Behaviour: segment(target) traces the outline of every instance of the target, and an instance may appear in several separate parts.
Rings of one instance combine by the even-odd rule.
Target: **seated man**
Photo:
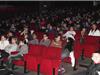
[[[47,34],[45,34],[44,33],[43,38],[40,42],[40,45],[47,46],[47,47],[50,46],[51,41],[49,40],[51,39],[49,39]]]
[[[87,75],[100,75],[100,51],[95,51],[97,52],[93,53],[92,58],[93,63],[89,66],[87,73]]]
[[[34,34],[32,34],[32,40],[28,42],[30,43],[28,44],[37,45],[39,44],[39,39],[38,41],[37,36],[34,32]]]

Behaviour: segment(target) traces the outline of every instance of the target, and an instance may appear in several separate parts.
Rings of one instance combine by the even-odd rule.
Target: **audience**
[[[37,11],[31,12],[29,16],[26,12],[23,16],[21,13],[20,13],[16,15],[16,14],[13,15],[8,17],[4,16],[0,20],[0,38],[1,36],[0,43],[0,50],[2,50],[1,53],[0,59],[5,58],[3,57],[8,57],[12,59],[12,57],[23,56],[23,55],[28,53],[28,46],[29,44],[36,45],[42,45],[48,47],[55,47],[62,48],[62,56],[61,54],[62,60],[66,57],[70,57],[71,59],[72,66],[74,70],[76,69],[75,65],[75,60],[73,47],[75,39],[75,36],[79,34],[80,32],[80,42],[83,43],[84,43],[84,41],[85,35],[90,36],[100,36],[100,31],[98,27],[97,29],[97,24],[99,28],[100,26],[100,18],[99,20],[100,14],[100,9],[94,9],[97,11],[95,11],[91,9],[84,8],[70,7],[69,7],[62,9],[56,9],[54,10],[50,9],[50,11],[44,14],[43,15],[41,11],[39,15],[37,15],[33,14],[38,12]],[[67,41],[67,42],[63,48],[62,45],[62,37],[65,37]],[[16,56],[11,56],[11,52],[13,52],[14,51],[18,51],[18,54],[14,55]],[[37,39],[40,38],[33,32],[36,32],[39,36],[43,36],[43,38],[41,39]],[[19,45],[17,45],[17,39],[22,39],[24,39],[20,41]],[[91,27],[93,28],[91,29],[88,34],[88,31],[90,28]],[[51,34],[53,35],[52,38],[52,39],[48,37],[51,37]],[[44,34],[39,34],[40,32]],[[7,38],[4,36],[5,34],[7,37]],[[98,18],[96,17],[97,15],[98,17]],[[94,59],[94,58],[95,57],[91,58]],[[16,17],[11,17],[14,16]],[[40,40],[40,42],[38,41]],[[66,51],[67,49],[67,53]],[[6,19],[3,19],[4,18]],[[76,33],[77,32],[79,33]],[[4,35],[1,35],[2,34]],[[56,35],[58,36],[55,36]],[[17,38],[16,37],[17,35]],[[56,37],[53,37],[54,36]],[[94,57],[94,54],[93,55]]]

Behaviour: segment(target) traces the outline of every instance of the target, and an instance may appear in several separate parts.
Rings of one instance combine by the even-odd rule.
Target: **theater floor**
[[[70,64],[66,63],[63,63],[64,66],[66,70],[67,71],[63,74],[66,75],[87,75],[85,74],[87,69],[84,67],[80,67],[80,65],[77,71],[73,71],[73,70]],[[14,71],[19,73],[19,75],[37,75],[37,73],[35,72],[29,72],[25,74],[23,74],[23,68],[21,67],[17,67],[19,68]],[[41,73],[40,75],[42,75]]]

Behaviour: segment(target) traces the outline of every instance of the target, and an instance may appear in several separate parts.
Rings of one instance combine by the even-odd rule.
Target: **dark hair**
[[[17,37],[13,36],[9,38],[9,42],[11,43],[12,39],[15,39],[16,40],[16,44],[17,42],[18,44]]]
[[[96,50],[95,53],[100,53],[100,50]]]
[[[96,27],[95,32],[97,30],[97,26],[96,23],[93,23],[92,26],[95,25]],[[93,32],[93,29],[92,30]]]
[[[49,35],[46,33],[42,34],[45,35],[48,37]]]
[[[60,37],[60,34],[56,34],[55,37],[56,39],[59,35]]]

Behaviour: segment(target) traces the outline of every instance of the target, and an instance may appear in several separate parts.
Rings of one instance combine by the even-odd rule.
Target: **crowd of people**
[[[18,15],[19,14],[5,17],[4,16],[2,20],[1,18],[0,27],[0,49],[1,53],[0,58],[1,59],[5,57],[9,57],[9,58],[13,57],[20,56],[22,57],[23,55],[28,53],[28,46],[29,44],[38,45],[43,45],[49,47],[49,46],[54,47],[62,48],[62,56],[61,54],[62,60],[66,57],[70,56],[72,60],[71,59],[72,65],[73,68],[75,65],[75,60],[73,47],[73,43],[75,40],[75,36],[77,35],[81,35],[82,40],[85,36],[85,35],[92,36],[100,36],[100,29],[99,31],[100,23],[100,10],[98,9],[95,11],[91,9],[81,8],[76,8],[72,7],[74,8],[66,8],[62,9],[48,10],[48,12],[39,14],[40,15],[34,15],[34,13],[28,14],[26,13]],[[12,56],[10,52],[16,51],[20,52],[15,56]],[[50,37],[52,33],[55,36],[51,39]],[[40,40],[40,35],[43,37]],[[65,53],[69,51],[69,53]],[[41,33],[43,33],[42,34],[38,34]],[[69,50],[68,51],[64,51],[67,50]]]

